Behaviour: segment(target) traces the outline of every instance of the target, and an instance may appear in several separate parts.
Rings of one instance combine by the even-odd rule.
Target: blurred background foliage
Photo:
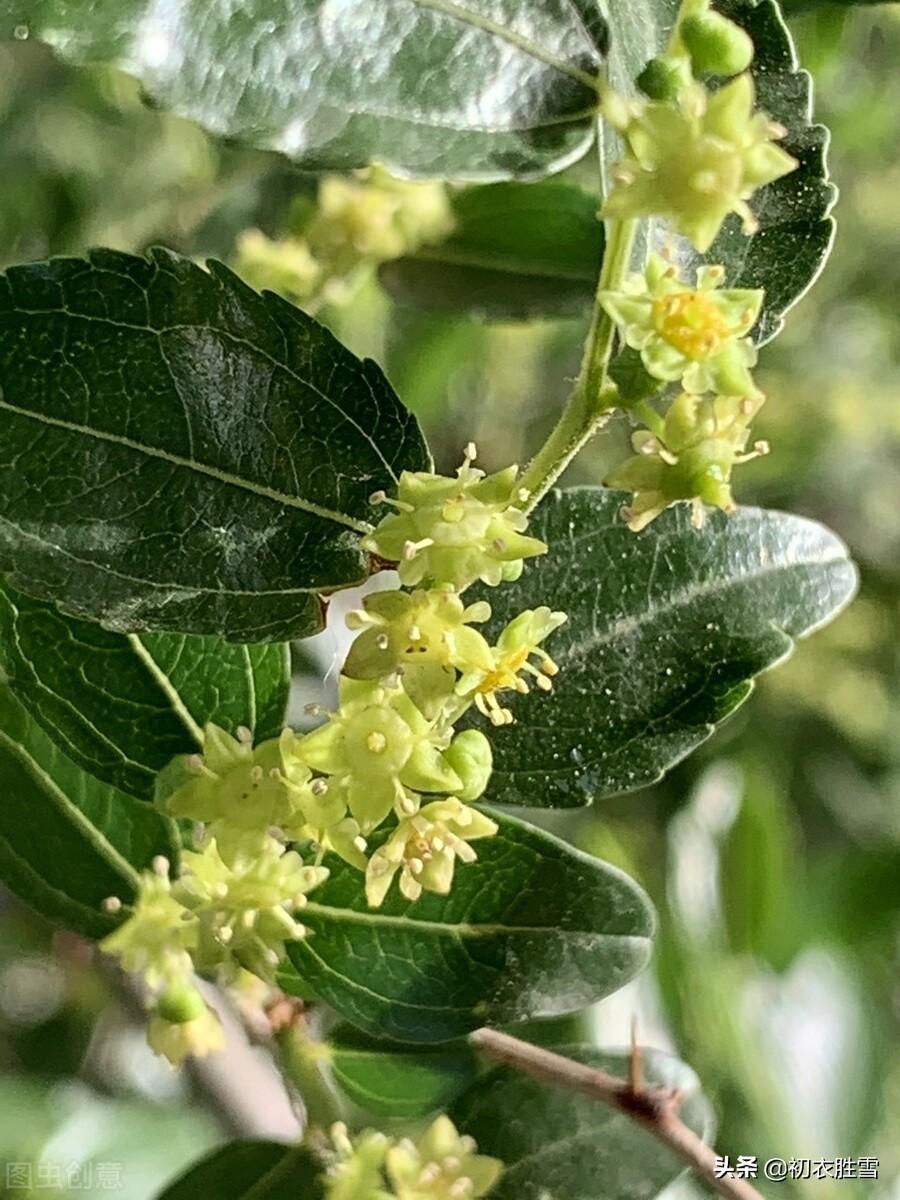
[[[900,1197],[900,651],[897,634],[900,603],[900,72],[900,9],[820,6],[793,19],[803,59],[817,78],[817,113],[834,131],[830,167],[841,192],[837,246],[821,280],[790,316],[785,333],[762,354],[760,379],[770,398],[756,428],[774,452],[740,471],[740,500],[816,516],[845,537],[862,569],[861,595],[848,612],[760,682],[755,695],[711,741],[655,788],[549,822],[556,831],[629,870],[659,905],[661,928],[654,974],[590,1013],[592,1031],[602,1044],[623,1043],[636,1008],[642,1040],[675,1049],[698,1070],[719,1111],[721,1152],[785,1158],[874,1155],[882,1159],[879,1184],[808,1180],[767,1186],[784,1198]],[[189,123],[147,107],[133,81],[113,72],[66,70],[41,47],[26,42],[0,46],[0,260],[7,264],[104,245],[131,250],[159,242],[186,253],[235,260],[242,233],[255,228],[276,239],[294,233],[314,203],[315,185],[279,158],[216,142]],[[148,1200],[160,1183],[229,1132],[193,1095],[191,1079],[172,1075],[151,1055],[120,1001],[77,942],[47,930],[6,897],[0,901],[0,1160],[78,1166],[70,1182],[46,1169],[35,1195],[66,1197],[111,1191],[99,1165],[120,1163],[120,1196]],[[473,437],[487,468],[526,459],[554,419],[577,367],[585,319],[502,323],[421,311],[392,302],[365,266],[317,301],[318,315],[356,351],[375,356],[425,425],[441,468],[456,465],[463,441]],[[577,463],[568,482],[596,482],[624,454],[628,429],[622,420]],[[327,640],[297,653],[298,693],[313,691],[312,665],[331,660]],[[590,162],[569,173],[590,187]],[[700,1194],[683,1182],[679,1197]]]

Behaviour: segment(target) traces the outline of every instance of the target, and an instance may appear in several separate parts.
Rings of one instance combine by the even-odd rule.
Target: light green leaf
[[[157,810],[87,775],[62,753],[4,687],[0,691],[0,880],[42,916],[86,936],[99,938],[110,932],[122,919],[101,912],[101,901],[113,894],[127,904],[134,899],[141,870],[149,868],[153,858],[161,854],[176,864],[179,853],[175,825]]]
[[[312,1151],[301,1145],[291,1146],[273,1142],[248,1140],[232,1142],[212,1152],[159,1194],[156,1200],[197,1200],[201,1197],[211,1200],[320,1200],[324,1195],[322,1167]]]
[[[461,1131],[477,1139],[479,1152],[501,1158],[507,1165],[491,1193],[491,1200],[650,1200],[684,1172],[683,1161],[631,1117],[566,1089],[547,1086],[507,1068],[495,1068],[480,1078],[452,1109],[450,1115]],[[680,1089],[684,1097],[680,1118],[695,1132],[708,1141],[712,1131],[711,1111],[694,1074],[687,1066],[659,1052],[643,1051],[644,1076],[649,1082]],[[586,1045],[552,1047],[559,1054],[604,1070],[621,1078],[627,1077],[628,1057],[624,1054],[600,1051]]]
[[[369,568],[357,540],[375,514],[368,499],[374,490],[392,487],[401,469],[426,469],[429,459],[419,429],[375,364],[354,358],[318,323],[274,295],[258,296],[222,266],[211,262],[210,271],[158,249],[145,259],[108,251],[10,269],[0,281],[0,557],[15,587],[120,632],[165,631],[220,635],[235,641],[274,641],[309,634],[322,626],[320,592],[361,581]]]
[[[214,132],[282,152],[310,169],[358,167],[376,160],[407,174],[486,179],[547,173],[584,154],[591,142],[596,93],[592,83],[600,64],[607,29],[594,0],[378,0],[327,0],[216,0],[162,7],[151,0],[98,0],[77,7],[65,0],[0,0],[0,34],[10,37],[17,26],[52,45],[63,59],[75,63],[112,63],[135,75],[156,103],[197,121]]]
[[[457,228],[445,242],[421,249],[415,256],[383,264],[379,278],[398,301],[420,308],[463,312],[500,319],[579,315],[592,303],[603,250],[603,227],[598,218],[599,198],[572,184],[554,180],[536,184],[502,183],[464,190],[452,198]]]
[[[351,1100],[368,1111],[383,1117],[414,1120],[447,1108],[452,1101],[474,1081],[479,1069],[475,1054],[464,1041],[433,1047],[397,1044],[371,1037],[349,1025],[342,1024],[331,1033],[328,1044],[330,1066],[335,1081]]]
[[[217,638],[168,634],[121,635],[64,615],[55,606],[32,599],[9,588],[0,588],[0,669],[9,688],[31,716],[71,759],[94,776],[142,799],[152,799],[155,775],[176,755],[197,750],[203,725],[209,720],[231,731],[242,724],[252,730],[257,741],[277,735],[283,725],[290,679],[288,648],[284,644],[234,645]]]
[[[310,931],[306,940],[289,944],[290,957],[303,982],[351,1023],[374,1035],[410,1042],[438,1042],[458,1037],[483,1024],[497,1024],[574,1011],[616,990],[645,967],[655,920],[648,901],[638,886],[616,869],[512,818],[492,814],[501,826],[497,836],[477,842],[478,862],[459,867],[449,897],[426,893],[415,903],[406,902],[395,887],[380,910],[366,907],[363,874],[331,855],[326,861],[332,873],[303,910],[303,921]]]
[[[497,732],[492,741],[495,769],[487,794],[490,802],[537,807],[570,807],[649,785],[699,744],[751,693],[753,677],[791,654],[794,641],[829,621],[854,595],[857,574],[842,542],[826,528],[803,518],[745,507],[730,517],[715,513],[700,532],[691,526],[689,505],[678,505],[636,536],[618,516],[626,495],[604,489],[586,488],[551,493],[535,513],[529,531],[549,543],[549,554],[529,563],[518,583],[483,592],[495,611],[487,634],[495,636],[519,611],[544,605],[567,612],[570,619],[545,644],[559,668],[552,694],[508,695],[516,723]]]

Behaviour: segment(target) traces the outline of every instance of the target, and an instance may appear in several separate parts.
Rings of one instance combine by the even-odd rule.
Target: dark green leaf
[[[48,919],[84,935],[98,938],[110,932],[121,919],[102,913],[100,906],[104,898],[115,894],[127,904],[134,899],[140,870],[149,868],[154,856],[161,854],[174,863],[179,856],[174,824],[152,807],[88,776],[60,751],[4,687],[0,690],[0,878],[23,900]]]
[[[681,1160],[632,1118],[568,1090],[547,1086],[506,1068],[495,1068],[481,1078],[458,1102],[449,1114],[461,1130],[477,1139],[479,1152],[501,1158],[507,1165],[491,1194],[491,1200],[651,1200],[685,1170]],[[712,1135],[712,1115],[694,1074],[687,1066],[659,1052],[643,1051],[642,1058],[647,1081],[679,1089],[685,1097],[680,1114],[686,1125],[706,1140]],[[558,1053],[627,1078],[627,1055],[600,1051],[588,1046],[553,1047]]]
[[[775,512],[741,508],[734,516],[713,515],[701,532],[691,527],[689,506],[676,506],[637,536],[618,517],[624,494],[586,487],[551,494],[536,512],[529,530],[549,543],[549,553],[529,564],[518,582],[485,593],[494,608],[493,634],[521,610],[546,605],[568,612],[569,622],[552,635],[546,646],[560,668],[550,697],[536,691],[508,702],[517,722],[492,739],[495,768],[488,794],[491,802],[539,807],[568,807],[649,785],[706,738],[751,692],[753,676],[788,656],[795,640],[832,618],[855,593],[856,573],[839,538],[815,522]]]
[[[451,1040],[485,1023],[496,1024],[573,1011],[609,994],[642,970],[649,957],[654,915],[642,891],[621,872],[521,822],[501,816],[498,836],[477,842],[478,862],[459,868],[449,897],[425,894],[415,903],[406,902],[395,887],[381,909],[371,910],[366,906],[362,874],[331,855],[331,874],[302,912],[310,937],[288,947],[301,979],[346,1019],[373,1035],[414,1042]]]
[[[731,216],[706,254],[689,253],[693,263],[720,263],[725,266],[727,287],[765,288],[763,308],[752,337],[760,346],[775,337],[782,327],[785,313],[803,296],[817,277],[829,253],[834,233],[834,221],[829,215],[838,194],[828,178],[826,155],[829,135],[826,127],[812,123],[812,84],[807,72],[799,70],[793,42],[774,0],[720,0],[715,7],[747,30],[756,45],[752,69],[759,105],[789,132],[780,144],[799,161],[799,168],[758,192],[750,204],[759,222],[759,231],[747,238],[740,230],[740,218]]]
[[[406,1046],[371,1037],[348,1025],[341,1025],[330,1036],[329,1045],[331,1069],[336,1082],[355,1103],[372,1113],[385,1117],[413,1120],[444,1109],[472,1083],[478,1072],[478,1064],[473,1052],[464,1041],[438,1047]]]
[[[357,167],[375,160],[410,174],[483,179],[547,173],[583,154],[591,143],[596,94],[594,86],[607,31],[595,0],[380,0],[344,0],[336,5],[313,0],[207,0],[205,4],[161,7],[150,0],[99,0],[75,6],[67,0],[0,0],[0,36],[10,37],[18,25],[52,45],[65,60],[76,63],[113,63],[135,75],[156,103],[196,120],[215,132],[281,151],[310,169]]]
[[[289,1200],[320,1200],[324,1195],[323,1171],[312,1151],[301,1145],[292,1146],[268,1141],[236,1141],[212,1152],[159,1194],[157,1200]]]
[[[157,249],[148,259],[99,250],[87,261],[65,259],[10,269],[0,283],[0,559],[18,588],[120,632],[167,631],[220,635],[236,641],[268,641],[309,634],[321,626],[320,592],[362,580],[368,568],[357,539],[373,515],[368,495],[393,483],[402,468],[423,469],[429,458],[417,425],[373,362],[357,360],[314,320],[273,295],[258,296],[222,266],[211,262],[209,274],[188,260]]]
[[[278,734],[283,724],[290,679],[288,649],[284,644],[233,645],[212,637],[166,634],[120,635],[62,614],[56,607],[0,587],[0,668],[10,689],[41,727],[84,770],[132,795],[151,800],[155,775],[177,754],[196,751],[203,725],[210,720],[231,731],[244,724],[261,740]]]
[[[535,316],[562,316],[583,313],[593,300],[603,247],[603,228],[597,216],[599,199],[576,186],[556,180],[537,184],[506,183],[468,189],[457,194],[453,202],[457,225],[452,237],[439,245],[427,247],[414,256],[383,265],[379,276],[397,300],[423,308],[467,312],[492,318],[523,319]]]

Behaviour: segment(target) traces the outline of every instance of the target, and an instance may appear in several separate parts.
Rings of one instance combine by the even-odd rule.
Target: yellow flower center
[[[527,661],[530,651],[529,646],[523,646],[504,658],[494,670],[486,674],[483,680],[476,689],[477,693],[486,695],[501,688],[513,688],[517,686],[516,677]]]
[[[652,313],[654,326],[659,334],[671,345],[690,360],[701,360],[713,353],[732,334],[723,316],[710,297],[700,292],[690,290],[663,296],[654,301]]]

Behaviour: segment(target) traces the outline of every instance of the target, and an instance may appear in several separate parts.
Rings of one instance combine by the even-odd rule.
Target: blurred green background
[[[834,131],[830,167],[841,192],[837,247],[819,283],[792,313],[783,336],[763,352],[759,377],[770,398],[756,428],[774,452],[739,472],[739,499],[818,517],[845,537],[862,569],[861,595],[853,607],[760,682],[754,696],[711,741],[656,788],[553,821],[555,830],[628,869],[652,894],[662,917],[654,974],[591,1013],[592,1030],[603,1044],[623,1043],[635,1009],[642,1039],[674,1050],[698,1070],[720,1113],[720,1152],[792,1159],[878,1156],[880,1182],[809,1180],[760,1186],[778,1198],[900,1197],[900,648],[900,71],[900,10],[891,5],[873,8],[822,7],[793,21],[804,61],[817,77],[817,113]],[[0,259],[6,264],[103,245],[132,250],[159,242],[186,253],[233,259],[240,231],[256,226],[278,237],[296,199],[312,186],[279,158],[218,143],[190,124],[146,106],[133,82],[111,71],[69,71],[38,45],[0,45]],[[0,893],[0,1161],[30,1165],[35,1196],[103,1195],[148,1200],[166,1178],[233,1130],[190,1075],[174,1076],[147,1051],[132,1018],[78,942],[48,930]],[[584,321],[497,324],[425,314],[393,304],[370,273],[319,314],[355,351],[374,355],[426,427],[441,467],[456,465],[463,441],[474,438],[487,468],[527,458],[555,417],[577,365]],[[568,482],[595,482],[623,455],[628,430],[621,422],[576,465]],[[680,1183],[671,1195],[699,1196],[697,1185]]]

